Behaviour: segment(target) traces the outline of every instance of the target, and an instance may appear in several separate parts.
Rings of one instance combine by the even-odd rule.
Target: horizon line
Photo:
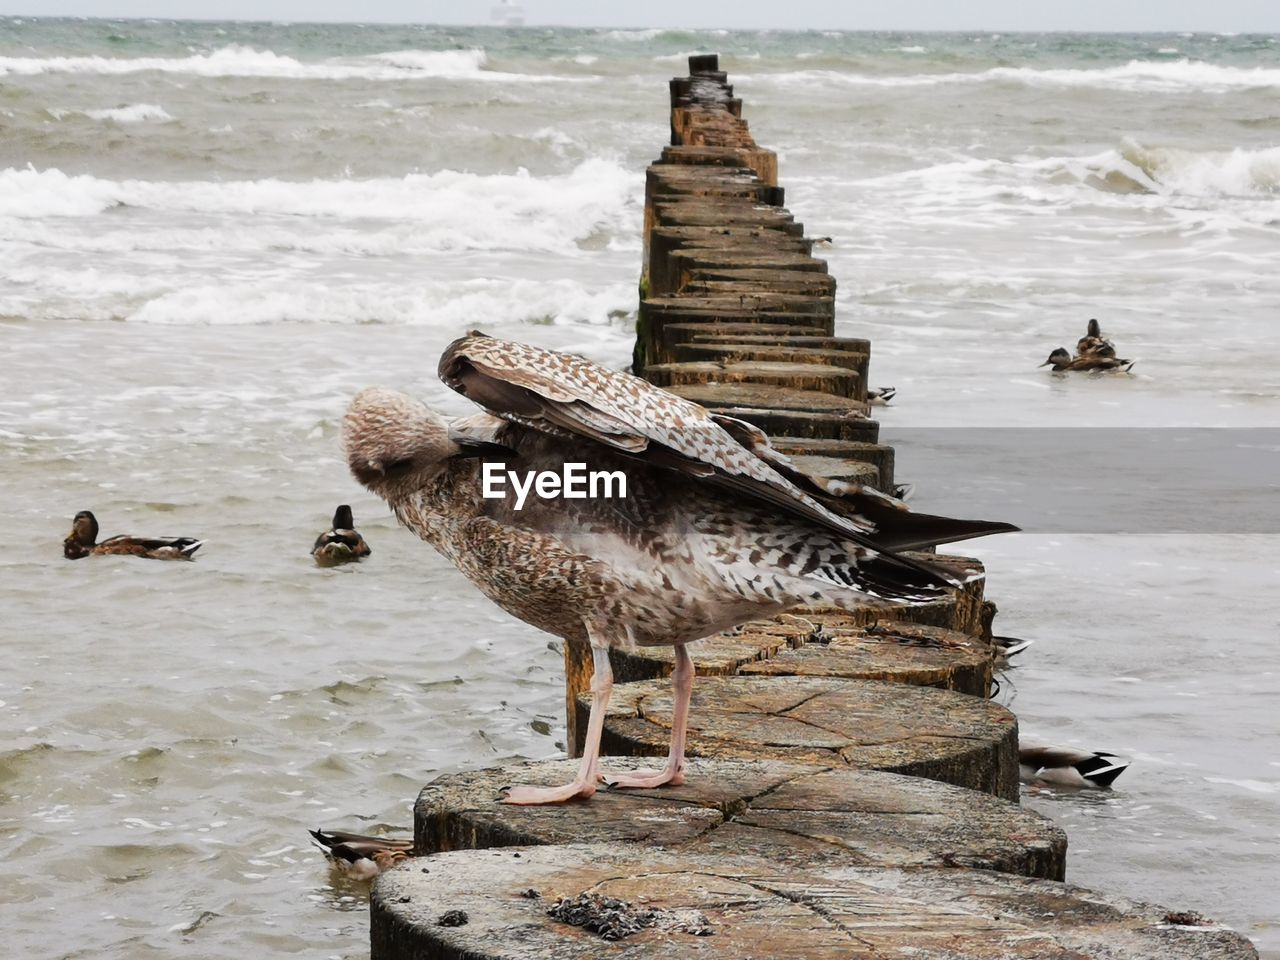
[[[45,20],[163,23],[250,23],[295,26],[313,25],[463,27],[511,30],[549,29],[684,32],[774,33],[785,34],[824,33],[871,34],[881,33],[948,34],[976,33],[1006,35],[1082,34],[1101,35],[1203,35],[1230,37],[1249,36],[1280,37],[1280,27],[1273,30],[1234,30],[1176,27],[1157,29],[1118,29],[961,27],[943,28],[893,27],[858,28],[822,27],[794,28],[770,27],[679,26],[536,23],[510,25],[470,21],[424,21],[392,19],[292,19],[248,17],[148,16],[126,16],[0,12],[0,18],[38,21]]]

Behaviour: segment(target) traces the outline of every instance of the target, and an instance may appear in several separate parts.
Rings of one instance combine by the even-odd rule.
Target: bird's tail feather
[[[841,605],[846,599],[850,603],[864,603],[867,596],[893,603],[920,604],[944,598],[957,585],[950,575],[927,564],[913,559],[889,554],[879,554],[852,561],[826,564],[809,575],[814,578],[857,593],[846,598],[832,593],[827,598]]]

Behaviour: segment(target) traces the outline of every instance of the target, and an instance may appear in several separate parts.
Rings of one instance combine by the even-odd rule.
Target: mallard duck
[[[1007,666],[1009,660],[1029,647],[1033,641],[1013,637],[993,635],[991,639],[997,664],[1001,666]]]
[[[311,552],[317,563],[323,566],[330,566],[358,560],[371,554],[371,549],[360,534],[355,530],[351,508],[347,505],[339,505],[333,517],[332,528],[318,536]]]
[[[1026,782],[1050,783],[1078,787],[1107,788],[1129,766],[1129,762],[1110,753],[1025,743],[1019,747],[1020,778]]]
[[[1054,372],[1073,371],[1099,371],[1122,370],[1128,373],[1135,361],[1108,356],[1078,356],[1073,358],[1065,348],[1056,348],[1040,366],[1052,365]]]
[[[64,555],[67,559],[77,559],[93,555],[126,555],[168,560],[191,560],[204,541],[186,537],[170,537],[150,538],[122,535],[109,538],[99,543],[97,539],[99,528],[94,514],[89,511],[81,511],[74,516],[71,532],[63,541]]]
[[[1102,336],[1098,320],[1091,318],[1088,322],[1087,334],[1078,341],[1075,353],[1080,357],[1115,357],[1115,348],[1111,341]]]
[[[333,869],[352,879],[359,880],[369,880],[412,856],[413,841],[374,837],[335,831],[308,830],[314,842],[324,854]]]
[[[896,387],[889,386],[881,388],[867,390],[867,402],[874,405],[888,405],[896,394]]]

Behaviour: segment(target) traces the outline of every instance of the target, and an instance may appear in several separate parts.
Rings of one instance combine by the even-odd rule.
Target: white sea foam
[[[1016,209],[1032,210],[1052,207],[1143,206],[1168,210],[1203,210],[1203,219],[1231,222],[1269,223],[1276,219],[1273,199],[1280,190],[1280,147],[1252,150],[1200,151],[1148,146],[1126,140],[1119,147],[1088,156],[1020,157],[1008,158],[968,157],[859,181],[860,188],[874,187],[901,195],[901,202],[913,208],[913,216],[927,218],[948,207],[968,209],[985,222],[1007,224]],[[1220,197],[1242,201],[1222,209],[1210,202]]]
[[[574,251],[576,242],[601,229],[630,229],[636,206],[634,173],[613,162],[592,158],[565,175],[537,178],[525,173],[486,176],[453,171],[366,180],[142,181],[114,181],[86,175],[70,176],[58,170],[0,170],[0,218],[91,217],[113,207],[127,206],[162,213],[178,212],[255,217],[269,232],[294,234],[297,224],[288,221],[284,232],[279,218],[317,218],[364,223],[381,220],[412,233],[417,249],[512,249]],[[393,235],[364,230],[365,241],[373,246],[395,241]],[[298,232],[319,239],[314,224]]]
[[[1195,151],[1170,147],[1149,147],[1128,139],[1119,149],[1065,164],[1071,169],[1085,171],[1103,184],[1125,192],[1131,186],[1152,193],[1196,197],[1267,197],[1280,193],[1280,146],[1251,150],[1239,148],[1228,151]]]
[[[267,50],[233,44],[209,53],[177,58],[151,57],[134,58],[89,56],[65,57],[0,57],[0,76],[15,75],[26,76],[53,73],[112,75],[153,72],[211,77],[264,77],[285,79],[398,81],[432,78],[527,82],[570,81],[577,79],[538,74],[514,74],[485,69],[486,53],[481,49],[440,51],[406,50],[375,54],[368,57],[305,62]]]
[[[340,324],[377,323],[432,326],[499,325],[522,323],[569,322],[603,324],[634,308],[635,286],[629,282],[600,286],[563,278],[536,280],[507,278],[402,282],[372,281],[354,282],[345,277],[328,283],[324,277],[285,275],[235,281],[197,276],[171,275],[163,277],[108,273],[91,268],[61,269],[46,267],[15,270],[8,279],[23,293],[10,295],[0,288],[0,314],[38,319],[117,320],[160,325],[253,325],[284,322]]]
[[[255,324],[287,321],[349,324],[372,322],[438,326],[462,326],[482,318],[491,325],[552,321],[606,323],[612,314],[634,308],[634,286],[622,283],[602,290],[569,280],[532,281],[503,279],[448,283],[426,283],[406,289],[402,286],[304,286],[296,283],[231,287],[222,284],[183,289],[148,301],[125,319],[143,323],[174,324]]]
[[[663,34],[666,30],[659,28],[652,28],[648,29],[616,30],[610,30],[601,34],[602,39],[627,42],[647,42]]]
[[[679,52],[671,54],[659,55],[652,57],[653,62],[659,62],[682,63],[688,60],[689,57],[701,55],[710,52],[705,50],[688,50],[690,51]]]
[[[412,49],[375,54],[368,59],[395,67],[441,77],[471,77],[480,72],[487,62],[487,54],[483,49],[474,48],[462,50],[428,51]]]
[[[1189,90],[1218,91],[1280,87],[1280,68],[1225,66],[1184,59],[1176,61],[1155,62],[1134,60],[1122,66],[1084,69],[1079,68],[1039,69],[1024,67],[997,67],[982,71],[899,75],[873,75],[823,70],[801,71],[760,75],[757,79],[781,83],[811,84],[818,82],[881,87],[919,87],[997,82],[1015,82],[1033,86],[1097,87],[1128,92],[1173,92]]]
[[[85,115],[95,120],[108,121],[124,124],[137,123],[152,121],[157,122],[166,122],[174,119],[162,106],[148,104],[134,104],[121,107],[84,111]]]

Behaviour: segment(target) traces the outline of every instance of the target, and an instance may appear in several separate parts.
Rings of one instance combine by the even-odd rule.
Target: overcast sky
[[[779,29],[1027,30],[1280,32],[1280,0],[1020,0],[721,0],[644,0],[640,3],[599,0],[523,0],[526,24],[540,25]],[[307,21],[398,22],[457,24],[489,24],[491,0],[0,0],[0,14]]]

